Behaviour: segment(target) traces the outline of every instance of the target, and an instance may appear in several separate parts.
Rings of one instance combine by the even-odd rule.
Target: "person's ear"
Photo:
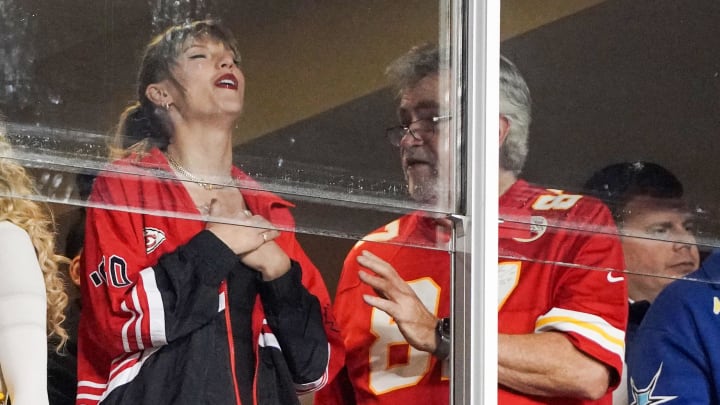
[[[71,261],[68,272],[71,280],[75,285],[79,287],[81,282],[80,274],[81,262],[81,253],[74,257]]]
[[[509,132],[510,126],[511,125],[509,119],[504,115],[500,114],[499,119],[499,145],[502,146]]]
[[[174,101],[172,96],[168,90],[167,86],[165,82],[161,82],[159,83],[154,83],[147,86],[145,93],[146,97],[155,105],[167,109],[172,105]]]

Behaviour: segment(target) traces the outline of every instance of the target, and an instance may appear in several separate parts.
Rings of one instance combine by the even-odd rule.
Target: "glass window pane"
[[[274,273],[263,266],[247,264],[260,247],[244,250],[244,242],[255,235],[263,248],[273,237],[285,255],[302,266],[303,284],[318,299],[330,347],[341,343],[330,302],[335,301],[343,271],[355,277],[361,266],[352,262],[363,249],[383,256],[401,273],[402,285],[409,287],[431,321],[450,316],[452,260],[456,247],[452,217],[464,217],[465,165],[462,108],[461,26],[462,4],[454,1],[359,2],[187,0],[68,2],[5,0],[0,6],[0,110],[4,122],[0,133],[11,148],[0,148],[0,159],[23,167],[36,186],[30,193],[0,186],[0,199],[18,198],[47,205],[57,228],[56,250],[72,259],[84,245],[80,275],[81,289],[68,289],[71,301],[81,295],[98,309],[83,308],[83,321],[113,326],[83,335],[100,349],[109,335],[123,339],[107,343],[103,373],[115,375],[108,366],[184,339],[194,306],[181,316],[166,309],[196,299],[195,289],[187,297],[177,291],[185,280],[174,279],[182,271],[162,273],[164,260],[193,261],[185,249],[205,229],[240,229],[244,237],[217,237],[249,267],[269,279]],[[436,358],[427,347],[414,349],[388,314],[365,303],[361,293],[349,305],[337,310],[337,318],[386,320],[376,338],[374,324],[359,332],[378,341],[361,343],[389,362],[386,368],[361,363],[387,394],[417,384],[422,392],[449,403],[449,365],[446,355]],[[437,48],[436,72],[429,73],[433,87],[424,96],[434,104],[410,111],[401,109],[402,96],[418,83],[394,83],[386,69],[413,47]],[[93,375],[81,387],[80,395],[92,401],[126,395],[126,389]],[[199,303],[213,308],[212,315],[236,304],[228,276],[213,298]],[[193,21],[216,19],[232,33],[232,40],[214,26],[183,39]],[[200,289],[210,276],[203,273],[187,284]],[[143,63],[146,48],[160,56],[152,63]],[[198,250],[218,261],[223,255],[208,248]],[[365,294],[384,296],[379,290],[363,283]],[[81,360],[81,369],[98,371]],[[329,371],[338,372],[331,355]],[[312,403],[313,395],[305,395],[302,403]],[[109,313],[119,318],[100,322]],[[428,377],[433,384],[416,383]]]
[[[388,216],[416,207],[452,213],[458,204],[454,171],[443,169],[441,176],[448,179],[447,199],[430,207],[409,200],[407,186],[399,166],[397,150],[388,145],[384,129],[397,124],[395,91],[389,85],[383,71],[392,60],[415,44],[443,42],[449,53],[450,36],[438,30],[453,28],[447,23],[440,24],[439,15],[448,16],[447,5],[420,1],[408,8],[390,4],[324,5],[277,2],[245,2],[241,5],[219,2],[134,2],[90,7],[86,13],[73,13],[58,7],[11,2],[4,20],[14,35],[4,38],[13,57],[5,61],[6,83],[0,102],[7,119],[7,135],[19,159],[33,165],[62,172],[65,183],[60,185],[54,172],[48,176],[56,182],[44,190],[52,200],[70,198],[70,203],[81,204],[68,189],[73,173],[92,173],[106,168],[106,146],[118,124],[117,115],[136,97],[136,71],[145,41],[169,24],[206,16],[220,16],[238,39],[242,69],[247,83],[242,117],[234,131],[235,163],[265,187],[290,199],[311,200],[341,208],[349,205]],[[325,225],[312,225],[317,218],[298,223],[300,231],[327,233],[341,237],[358,238],[372,228],[341,220],[351,214],[345,212]],[[67,26],[82,27],[80,32],[67,32]],[[327,49],[338,49],[331,55],[326,55]],[[445,149],[454,144],[447,138]],[[392,36],[393,41],[378,40]]]
[[[585,313],[612,321],[625,345],[624,378],[610,381],[617,403],[634,403],[644,396],[650,400],[713,401],[717,394],[716,382],[696,370],[712,366],[712,354],[698,352],[713,322],[702,314],[717,314],[714,298],[717,285],[713,250],[718,246],[717,206],[711,172],[715,172],[714,142],[717,126],[716,18],[720,10],[715,2],[698,1],[680,6],[673,1],[648,4],[593,0],[544,4],[507,0],[502,3],[502,53],[517,65],[528,85],[532,98],[529,152],[520,176],[548,191],[549,197],[530,202],[531,213],[500,212],[501,221],[515,232],[530,232],[520,239],[542,239],[551,233],[564,233],[578,240],[615,240],[613,248],[597,243],[536,250],[520,258],[519,251],[505,253],[505,260],[539,263],[550,271],[606,282],[584,298]],[[583,344],[584,337],[574,341],[575,347],[617,374],[619,366]],[[628,309],[610,309],[609,290],[622,295]],[[572,257],[571,252],[604,256],[592,264]],[[590,199],[599,211],[578,215],[579,206]],[[572,287],[553,286],[553,291],[561,295],[579,289],[579,282]],[[557,324],[546,329],[577,336],[577,330],[564,330]],[[501,311],[500,332],[509,330]],[[687,386],[704,387],[691,393]]]

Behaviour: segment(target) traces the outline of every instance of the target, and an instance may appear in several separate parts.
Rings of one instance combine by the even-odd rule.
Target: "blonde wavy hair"
[[[47,206],[25,198],[34,194],[34,185],[24,168],[11,159],[4,158],[11,155],[12,151],[4,136],[4,128],[0,122],[0,221],[9,221],[25,230],[31,238],[44,279],[47,301],[47,324],[48,336],[56,336],[59,340],[57,347],[58,352],[63,346],[69,337],[62,324],[65,319],[64,311],[68,303],[68,297],[65,291],[63,278],[60,273],[59,264],[69,262],[68,258],[55,254],[55,233],[54,224],[50,211]]]

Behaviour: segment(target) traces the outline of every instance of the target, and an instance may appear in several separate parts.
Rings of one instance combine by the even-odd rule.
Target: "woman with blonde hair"
[[[32,181],[22,166],[12,159],[10,146],[3,136],[3,129],[0,125],[0,371],[0,394],[5,402],[9,396],[13,405],[48,404],[46,368],[47,340],[48,335],[56,335],[59,339],[58,351],[68,337],[62,325],[64,313],[68,300],[57,264],[66,259],[54,253],[54,225],[47,207],[28,198],[34,194]]]

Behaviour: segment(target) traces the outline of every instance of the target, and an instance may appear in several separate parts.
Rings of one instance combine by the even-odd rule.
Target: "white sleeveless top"
[[[4,392],[8,393],[14,405],[48,405],[47,388],[47,346],[46,323],[46,295],[44,281],[34,248],[28,235],[23,229],[7,221],[0,221],[0,367],[2,371],[1,382],[4,377]]]

